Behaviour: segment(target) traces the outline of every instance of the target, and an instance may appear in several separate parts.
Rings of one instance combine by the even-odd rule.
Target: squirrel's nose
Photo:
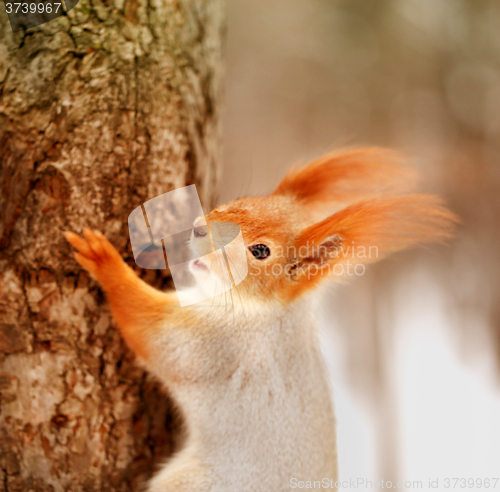
[[[193,224],[194,229],[193,230],[194,236],[197,237],[201,237],[206,236],[208,232],[205,217],[201,216],[196,218]]]
[[[207,235],[207,231],[200,227],[201,228],[194,228],[193,232],[195,237],[202,237]]]

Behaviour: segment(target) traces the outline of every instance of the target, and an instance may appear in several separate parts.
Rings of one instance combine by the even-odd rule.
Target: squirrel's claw
[[[72,232],[68,231],[64,232],[65,239],[76,249],[74,254],[76,261],[86,270],[100,281],[102,281],[100,273],[104,273],[108,265],[116,265],[116,261],[120,263],[123,261],[118,252],[111,243],[107,240],[103,234],[98,231],[93,231],[84,227],[83,232],[84,238]]]
[[[85,240],[78,235],[74,233],[69,231],[64,231],[64,235],[66,239],[83,257],[91,259],[95,259],[93,252],[86,240]]]

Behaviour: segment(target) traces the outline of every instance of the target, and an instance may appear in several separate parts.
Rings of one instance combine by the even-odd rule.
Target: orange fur
[[[331,202],[351,203],[352,201],[383,192],[408,191],[411,187],[415,178],[414,174],[399,164],[403,159],[397,152],[386,149],[376,148],[341,150],[327,154],[301,168],[292,168],[272,194],[292,196],[305,206],[324,206]]]
[[[442,242],[452,237],[458,218],[444,206],[439,198],[431,195],[414,194],[366,200],[349,206],[318,223],[305,229],[298,237],[295,244],[297,252],[301,247],[310,249],[320,246],[325,240],[333,235],[338,236],[341,244],[336,254],[327,262],[331,265],[350,262],[354,265],[376,262],[394,252],[416,245],[434,242]],[[290,296],[294,297],[308,290],[325,276],[320,269],[317,274],[301,281],[292,287]]]
[[[266,197],[252,197],[240,199],[215,209],[207,215],[207,221],[222,222],[231,222],[240,226],[246,243],[250,244],[260,237],[272,236],[276,241],[283,243],[290,239],[291,234],[297,232],[306,224],[310,222],[302,207],[291,197],[270,195]]]
[[[138,277],[135,273],[123,260],[118,252],[110,242],[99,232],[84,228],[83,232],[85,239],[71,232],[66,232],[65,236],[68,241],[77,251],[75,257],[79,264],[91,274],[99,283],[107,295],[114,318],[126,342],[135,353],[145,359],[149,358],[149,350],[147,341],[149,332],[157,328],[158,324],[164,319],[172,305],[168,295],[157,290],[150,286]]]

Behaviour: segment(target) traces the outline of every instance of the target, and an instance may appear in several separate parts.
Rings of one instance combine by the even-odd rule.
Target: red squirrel
[[[331,153],[289,173],[269,196],[244,198],[217,207],[206,216],[206,222],[230,222],[239,226],[246,249],[249,273],[243,281],[218,299],[180,308],[175,292],[161,292],[148,285],[124,262],[115,248],[100,232],[83,229],[83,238],[71,232],[64,234],[75,250],[75,259],[100,284],[108,299],[115,322],[127,344],[147,368],[162,381],[182,411],[187,429],[187,438],[183,448],[160,469],[148,484],[148,492],[245,492],[288,491],[292,483],[326,479],[333,485],[337,479],[336,425],[327,372],[317,338],[317,288],[329,279],[338,278],[343,266],[374,262],[394,252],[414,245],[445,240],[451,236],[456,218],[437,197],[423,194],[406,194],[410,174],[397,163],[396,155],[388,150],[374,148]],[[209,238],[192,234],[190,247],[201,256],[207,252]],[[203,269],[213,269],[214,265],[202,264]]]

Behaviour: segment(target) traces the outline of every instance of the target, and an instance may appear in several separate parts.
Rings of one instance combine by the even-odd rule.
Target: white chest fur
[[[151,368],[165,383],[180,407],[186,422],[188,434],[186,445],[151,482],[149,491],[191,490],[224,491],[277,491],[290,489],[290,479],[306,480],[337,479],[337,466],[334,417],[327,374],[317,338],[313,304],[310,299],[295,304],[285,312],[281,306],[262,308],[233,305],[234,317],[227,313],[223,316],[208,315],[199,330],[206,335],[194,343],[187,338],[185,348],[169,351],[169,336],[158,339],[159,353],[170,354]],[[181,327],[173,328],[172,337],[183,336]],[[174,347],[181,346],[176,338]]]

